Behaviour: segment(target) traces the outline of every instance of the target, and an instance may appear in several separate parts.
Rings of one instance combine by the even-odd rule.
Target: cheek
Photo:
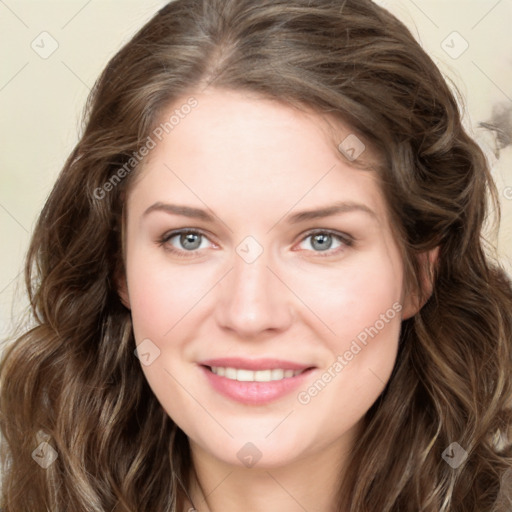
[[[293,280],[295,292],[314,313],[319,323],[329,327],[333,348],[342,349],[346,341],[356,337],[367,328],[378,322],[378,327],[382,327],[380,320],[382,315],[387,315],[386,320],[397,318],[393,323],[400,323],[399,313],[402,290],[402,274],[396,260],[381,252],[371,252],[343,265],[315,272],[300,272],[289,278]]]
[[[319,331],[326,332],[325,325],[332,331],[322,338],[323,345],[328,348],[329,355],[325,360],[325,365],[314,380],[297,395],[305,420],[315,422],[311,418],[314,413],[321,423],[329,426],[325,432],[326,438],[335,437],[340,430],[347,429],[362,417],[382,392],[392,372],[396,359],[401,323],[401,297],[402,275],[394,259],[369,257],[366,261],[359,259],[357,265],[332,273],[323,279],[315,279],[316,287],[308,286],[315,293],[309,295],[310,300],[308,304],[320,318],[317,323]],[[307,284],[304,280],[303,285],[305,291]]]
[[[143,372],[153,392],[169,415],[183,427],[192,428],[187,423],[189,416],[201,413],[194,410],[188,395],[184,393],[180,383],[186,381],[188,375],[179,373],[190,368],[185,368],[183,351],[194,332],[194,316],[207,301],[201,302],[209,286],[210,275],[206,272],[199,272],[200,264],[194,272],[189,267],[186,272],[179,266],[169,264],[164,255],[156,258],[154,254],[134,247],[127,262],[127,277],[134,337],[137,345],[143,348],[140,359]],[[149,361],[144,360],[144,353],[150,353]]]
[[[215,274],[212,268],[202,265],[183,267],[169,264],[167,256],[163,251],[155,255],[156,251],[145,251],[134,247],[127,263],[127,277],[134,332],[137,341],[147,337],[157,339],[163,339],[165,335],[197,306],[215,281]]]
[[[307,406],[305,410],[330,411],[333,417],[344,418],[349,422],[361,417],[382,392],[395,364],[401,324],[401,302],[403,276],[397,255],[383,251],[375,251],[354,259],[354,263],[341,266],[323,275],[317,273],[313,276],[306,273],[298,274],[295,283],[302,297],[308,297],[307,305],[315,312],[316,333],[326,333],[317,337],[328,353],[318,379],[298,395],[298,402]]]

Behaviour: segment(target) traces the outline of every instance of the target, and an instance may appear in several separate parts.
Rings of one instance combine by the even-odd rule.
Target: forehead
[[[330,117],[310,111],[302,111],[275,100],[265,99],[249,93],[211,89],[194,95],[198,105],[185,115],[177,115],[190,96],[183,96],[163,111],[157,124],[162,134],[146,160],[133,188],[135,192],[148,189],[163,196],[178,193],[197,203],[200,197],[206,197],[216,205],[248,206],[253,199],[275,207],[275,199],[280,202],[279,208],[291,208],[299,201],[303,207],[320,205],[330,200],[356,200],[366,202],[374,209],[384,213],[385,209],[375,168],[379,162],[373,151],[348,127]],[[352,162],[345,158],[339,148],[340,142],[342,150],[352,147],[361,153],[356,161]],[[173,115],[173,124],[168,123]]]

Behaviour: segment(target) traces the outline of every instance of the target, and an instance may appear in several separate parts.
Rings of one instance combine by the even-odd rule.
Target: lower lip
[[[205,366],[200,366],[212,387],[221,394],[240,403],[252,405],[257,405],[266,404],[279,399],[295,390],[301,385],[314,369],[308,369],[296,376],[274,381],[264,382],[242,382],[217,375]]]

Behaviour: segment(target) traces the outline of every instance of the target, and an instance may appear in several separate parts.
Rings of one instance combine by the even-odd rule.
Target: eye
[[[207,248],[214,245],[205,234],[199,231],[191,229],[182,229],[169,232],[163,235],[158,242],[168,250],[180,256],[186,257],[187,253],[191,256],[198,250]],[[354,241],[349,235],[344,234],[327,230],[317,230],[304,237],[299,245],[300,249],[310,250],[322,256],[329,256],[337,253],[344,248],[352,246]]]
[[[353,239],[347,235],[339,233],[323,230],[325,231],[318,231],[311,233],[304,237],[299,245],[301,249],[312,250],[319,253],[327,253],[324,255],[331,255],[338,252],[345,247],[350,247],[353,243]]]
[[[159,242],[162,245],[172,252],[179,253],[183,253],[187,252],[191,253],[200,249],[208,248],[210,241],[204,234],[198,231],[189,229],[185,229],[181,230],[173,231],[163,235]]]

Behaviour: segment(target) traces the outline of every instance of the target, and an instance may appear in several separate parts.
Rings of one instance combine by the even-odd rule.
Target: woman
[[[480,512],[507,506],[506,483],[512,463],[511,445],[512,287],[503,270],[485,254],[481,235],[490,197],[497,206],[495,189],[482,152],[463,130],[456,102],[434,64],[399,20],[369,1],[176,0],[165,7],[111,60],[90,97],[84,134],[65,165],[39,219],[27,259],[27,285],[36,325],[7,349],[1,367],[1,426],[4,437],[4,511],[198,511],[264,510]]]

